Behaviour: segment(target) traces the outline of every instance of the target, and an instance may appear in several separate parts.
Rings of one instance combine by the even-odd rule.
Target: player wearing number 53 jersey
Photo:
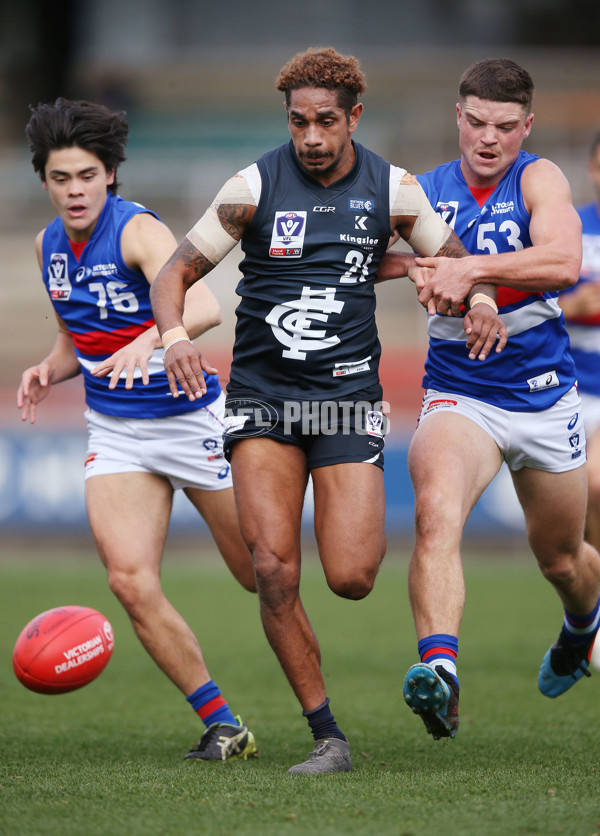
[[[569,352],[569,343],[556,291],[535,292],[499,286],[497,296],[499,311],[508,329],[509,339],[505,350],[486,364],[468,364],[461,343],[462,329],[460,320],[436,316],[429,320],[430,345],[426,365],[424,387],[444,391],[449,389],[511,411],[526,412],[543,410],[555,403],[573,387],[576,379],[575,366]],[[532,246],[529,229],[531,217],[525,206],[521,186],[523,171],[540,158],[534,155],[521,151],[494,189],[470,189],[461,171],[461,160],[456,160],[418,177],[431,203],[459,236],[471,254],[517,252]]]
[[[282,69],[277,86],[284,93],[291,143],[270,152],[226,183],[211,206],[158,275],[151,292],[154,313],[166,347],[165,364],[174,397],[181,386],[192,402],[207,389],[202,373],[215,371],[189,342],[180,318],[185,291],[213,268],[240,240],[244,251],[234,355],[228,392],[225,445],[232,464],[234,487],[242,534],[252,550],[264,629],[307,718],[316,746],[308,760],[291,768],[292,773],[322,773],[352,769],[348,743],[331,713],[320,667],[320,649],[299,596],[301,512],[308,478],[312,474],[315,502],[315,531],[328,586],[337,594],[355,600],[370,593],[385,549],[382,459],[383,433],[378,366],[380,350],[374,318],[374,278],[391,233],[397,231],[421,253],[466,254],[456,236],[432,209],[416,179],[351,141],[363,108],[357,100],[366,87],[357,59],[328,48],[299,54]],[[469,348],[486,353],[502,326],[490,305],[473,302]]]
[[[460,551],[463,528],[475,503],[506,461],[525,516],[528,539],[544,577],[552,584],[564,608],[561,636],[544,657],[538,675],[539,690],[547,697],[556,698],[585,676],[600,617],[600,556],[583,538],[586,503],[585,430],[562,314],[556,300],[557,291],[575,283],[581,261],[581,227],[564,174],[553,163],[520,150],[533,125],[533,82],[528,72],[508,58],[479,61],[462,74],[456,108],[461,159],[440,167],[420,178],[431,202],[456,230],[472,255],[460,260],[416,257],[421,302],[434,298],[438,314],[450,311],[460,318],[460,303],[474,281],[488,280],[498,287],[497,301],[510,336],[505,351],[483,364],[467,367],[457,350],[457,319],[434,316],[429,325],[430,346],[424,382],[426,391],[419,422],[409,450],[409,467],[415,490],[415,545],[408,578],[421,662],[411,667],[405,679],[404,698],[435,738],[454,737],[458,728],[458,637],[465,597]]]

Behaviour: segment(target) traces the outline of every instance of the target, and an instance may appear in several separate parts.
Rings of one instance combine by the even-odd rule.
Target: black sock
[[[315,741],[330,738],[336,738],[346,741],[347,739],[338,727],[329,708],[329,697],[322,704],[309,711],[303,711],[302,714],[306,717]]]

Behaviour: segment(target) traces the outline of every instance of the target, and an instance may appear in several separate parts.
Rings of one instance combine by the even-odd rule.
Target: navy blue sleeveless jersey
[[[375,297],[373,281],[390,236],[389,188],[390,164],[355,142],[356,161],[349,173],[329,186],[325,187],[302,170],[291,142],[264,155],[256,162],[261,186],[257,211],[241,242],[245,257],[241,265],[243,276],[236,290],[241,300],[236,310],[237,321],[229,390],[244,389],[303,399],[338,398],[377,383],[380,346],[375,321]]]
[[[436,315],[428,320],[429,350],[425,367],[424,387],[463,394],[511,411],[532,412],[548,409],[576,383],[575,367],[569,352],[569,342],[556,292],[531,292],[499,287],[497,297],[498,309],[508,329],[508,343],[500,354],[491,353],[484,362],[469,360],[464,344],[463,319]],[[539,158],[522,151],[482,206],[477,203],[462,174],[458,159],[417,177],[432,205],[455,231],[468,251],[475,254],[517,251],[531,246],[529,231],[530,216],[524,205],[520,184],[524,169]]]
[[[123,378],[114,390],[109,390],[110,376],[97,378],[90,373],[92,368],[155,324],[149,298],[150,285],[142,273],[127,267],[121,255],[121,234],[127,222],[136,214],[150,212],[143,206],[109,194],[107,200],[89,241],[85,245],[79,262],[72,252],[62,220],[58,217],[45,229],[42,246],[43,262],[42,277],[55,310],[67,326],[83,372],[87,405],[101,413],[123,417],[154,418],[189,412],[215,400],[221,391],[217,376],[207,376],[207,393],[201,400],[190,402],[186,397],[172,398],[163,364],[164,350],[157,349],[148,363],[150,381],[146,386],[142,382],[140,369],[136,369],[133,388],[127,391]]]

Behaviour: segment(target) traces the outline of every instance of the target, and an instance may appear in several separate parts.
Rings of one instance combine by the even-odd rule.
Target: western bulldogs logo
[[[435,208],[437,213],[441,215],[442,218],[453,230],[454,228],[459,205],[458,201],[438,201]]]

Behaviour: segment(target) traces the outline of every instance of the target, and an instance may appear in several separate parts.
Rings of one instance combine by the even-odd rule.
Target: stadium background
[[[87,532],[83,496],[82,463],[85,439],[81,380],[62,384],[42,406],[36,427],[22,426],[14,402],[21,371],[47,354],[55,335],[54,316],[41,284],[33,251],[33,237],[52,217],[49,201],[31,167],[23,133],[30,104],[60,96],[95,99],[128,112],[130,127],[129,159],[120,170],[121,194],[154,208],[181,239],[227,176],[287,138],[281,95],[273,88],[278,69],[293,54],[311,45],[328,44],[359,56],[369,84],[357,139],[393,162],[418,173],[458,154],[454,110],[458,76],[470,62],[495,55],[511,56],[528,68],[536,84],[534,133],[525,148],[554,160],[568,176],[577,203],[592,198],[584,167],[591,138],[600,127],[600,7],[592,0],[463,0],[389,4],[383,0],[334,0],[287,5],[264,0],[223,4],[185,0],[28,0],[0,7],[0,262],[2,297],[0,325],[0,527],[13,537]],[[388,534],[411,537],[412,493],[406,470],[406,447],[418,413],[422,365],[426,346],[425,319],[410,284],[399,281],[378,289],[378,323],[384,351],[382,369],[385,396],[391,406],[391,433],[386,451]],[[469,523],[468,534],[522,538],[522,519],[507,474],[503,472],[483,496]],[[226,378],[233,335],[238,249],[207,280],[221,302],[225,322],[205,340],[207,354]],[[186,536],[203,531],[196,516],[178,501],[171,533]]]

